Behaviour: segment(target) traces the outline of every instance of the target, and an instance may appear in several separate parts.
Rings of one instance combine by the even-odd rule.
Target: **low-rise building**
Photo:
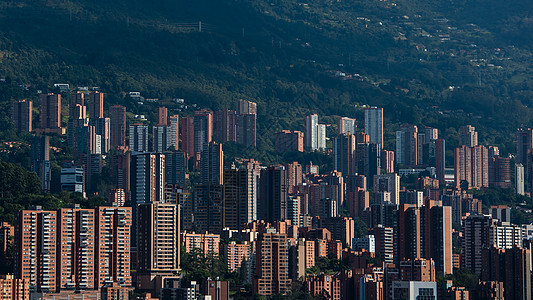
[[[318,296],[322,296],[326,299],[337,300],[341,300],[341,282],[338,275],[331,275],[322,273],[320,274],[312,274],[307,276],[305,280],[305,285],[308,292],[312,295]]]
[[[198,249],[206,255],[210,255],[219,256],[220,239],[220,235],[216,234],[207,234],[209,233],[202,234],[182,232],[181,236],[181,240],[182,244],[186,249],[188,253],[194,250],[194,249]]]

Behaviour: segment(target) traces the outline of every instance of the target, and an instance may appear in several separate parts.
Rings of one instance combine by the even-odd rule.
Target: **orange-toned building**
[[[57,242],[57,289],[74,289],[79,290],[94,289],[95,279],[95,213],[94,209],[82,209],[78,207],[72,208],[64,208],[57,211]],[[46,249],[41,250],[46,252]]]
[[[391,151],[383,149],[381,151],[381,158],[380,156],[381,162],[381,167],[385,172],[386,174],[393,173],[395,172],[394,167],[395,159],[395,155],[394,151]]]
[[[227,109],[223,109],[215,112],[215,136],[217,141],[221,143],[230,142],[236,142],[236,111]]]
[[[187,155],[187,159],[188,159],[195,156],[194,147],[194,117],[190,115],[183,117],[181,121],[181,129],[182,149]]]
[[[315,253],[316,257],[327,257],[328,251],[328,242],[327,240],[319,239],[320,240],[315,240]]]
[[[0,275],[0,300],[30,300],[30,294],[29,281],[26,279],[17,279],[12,275]]]
[[[315,241],[305,240],[303,237],[297,240],[297,244],[290,247],[289,270],[290,278],[295,279],[302,278],[306,276],[306,270],[311,267],[315,266]]]
[[[223,258],[226,263],[229,272],[239,271],[241,267],[243,262],[248,261],[253,251],[253,244],[252,244],[246,242],[242,244],[238,244],[233,241],[228,244],[222,245],[222,254]]]
[[[16,257],[14,263],[14,272],[16,277],[28,281],[32,290],[39,292],[56,292],[58,275],[56,266],[57,254],[56,250],[57,240],[57,211],[29,210],[23,210],[19,212],[17,221],[15,225],[15,248]]]
[[[101,292],[101,299],[104,300],[128,300],[129,298],[129,294],[130,288],[127,287],[123,287],[115,283],[114,283],[110,286],[102,287]]]
[[[103,110],[104,94],[98,91],[91,91],[89,95],[89,118],[95,120],[100,118],[104,118]]]
[[[158,111],[157,126],[167,126],[168,124],[168,109],[165,107],[158,107]]]
[[[114,105],[109,108],[110,126],[110,148],[125,147],[126,145],[126,107],[118,105]]]
[[[31,132],[32,130],[32,120],[33,116],[32,114],[33,106],[32,101],[22,100],[12,102],[12,120],[15,125],[15,128],[20,131],[24,131]]]
[[[267,296],[277,294],[286,294],[290,292],[292,280],[289,277],[289,264],[288,260],[289,248],[286,234],[272,233],[261,233],[257,242],[256,253],[256,269],[255,276],[252,283],[252,293]]]
[[[212,254],[216,256],[219,254],[220,240],[220,235],[216,234],[212,234],[204,233],[206,234],[189,233],[185,232],[181,234],[181,244],[185,247],[187,252],[190,252],[195,249],[200,249],[205,255]]]
[[[43,211],[38,207],[33,210],[23,210],[19,212],[18,218],[15,226],[16,256],[14,263],[15,277],[27,280],[31,290],[44,293],[56,293],[66,289],[71,290],[92,290],[116,282],[122,286],[131,286],[130,263],[130,243],[131,207],[100,207],[96,209],[82,209],[77,206],[53,211]]]
[[[50,132],[54,133],[63,134],[63,130],[61,127],[61,94],[51,94],[42,94],[39,96],[40,108],[40,125],[39,132]]]
[[[342,250],[343,252],[342,242],[337,240],[329,240],[327,243],[327,247],[328,257],[332,257],[340,260],[342,257]]]
[[[464,181],[468,183],[468,188],[475,188],[477,189],[487,187],[489,186],[489,173],[488,150],[486,147],[481,145],[472,147],[463,146],[462,146],[455,149],[454,156],[455,184],[456,188],[461,188],[461,185]]]
[[[276,151],[282,153],[295,151],[296,152],[303,152],[304,146],[304,136],[303,132],[299,131],[283,130],[277,133],[276,132],[275,147]]]
[[[8,223],[7,222],[4,222],[0,223],[0,238],[2,255],[5,255],[10,242],[10,237],[14,236],[14,226],[12,226]]]
[[[330,275],[322,273],[320,274],[316,274],[308,275],[305,280],[305,285],[310,294],[315,295],[322,296],[326,299],[337,300],[341,300],[341,282],[339,278],[335,275]]]
[[[423,282],[431,281],[435,281],[436,276],[435,273],[435,262],[431,259],[415,259],[411,260],[404,260],[400,261],[399,273],[399,279],[402,281],[425,281]]]
[[[97,243],[96,248],[96,261],[97,263],[95,277],[95,287],[99,287],[116,283],[120,286],[129,287],[132,285],[132,277],[130,272],[131,252],[131,239],[132,211],[132,207],[98,207],[96,210],[96,239]]]
[[[168,203],[144,203],[137,206],[137,278],[137,288],[145,290],[154,290],[157,294],[163,286],[163,281],[165,277],[174,277],[178,274],[180,263],[180,240],[179,236],[180,230],[179,223],[180,209],[179,205]]]

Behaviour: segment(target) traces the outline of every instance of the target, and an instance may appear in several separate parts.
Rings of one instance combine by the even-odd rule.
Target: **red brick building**
[[[341,282],[337,275],[330,275],[322,273],[320,274],[312,274],[307,276],[305,280],[305,285],[308,291],[311,295],[315,295],[322,296],[326,299],[337,300],[341,300]]]

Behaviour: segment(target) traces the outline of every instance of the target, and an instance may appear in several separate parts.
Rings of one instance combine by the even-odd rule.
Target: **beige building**
[[[179,205],[167,203],[144,203],[137,206],[137,287],[140,289],[155,289],[157,293],[163,287],[159,285],[165,277],[174,277],[178,274],[180,261],[179,220]]]
[[[82,209],[77,206],[53,211],[44,211],[39,208],[20,211],[15,226],[15,245],[16,251],[14,265],[15,277],[27,280],[32,292],[57,293],[63,290],[94,290],[109,284],[116,283],[122,286],[131,286],[130,263],[130,243],[131,207],[99,207],[95,209]]]
[[[256,253],[256,273],[252,285],[253,293],[266,296],[277,294],[287,294],[291,288],[291,279],[289,279],[288,254],[289,242],[286,234],[272,233],[261,233],[257,242]]]
[[[218,256],[219,252],[220,240],[220,235],[216,234],[207,234],[209,233],[202,234],[182,232],[181,235],[181,243],[185,248],[187,252],[191,252],[195,249],[198,249],[206,255],[213,255]]]

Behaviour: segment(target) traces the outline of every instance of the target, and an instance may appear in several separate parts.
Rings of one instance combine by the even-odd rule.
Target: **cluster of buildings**
[[[497,147],[479,145],[475,128],[468,125],[459,129],[460,146],[455,149],[453,170],[445,165],[445,144],[437,129],[403,124],[396,133],[396,150],[383,149],[383,108],[365,108],[364,130],[358,130],[355,118],[339,118],[332,146],[333,171],[321,172],[314,164],[302,165],[296,162],[266,166],[253,159],[241,159],[224,164],[223,142],[233,142],[249,146],[256,145],[257,104],[239,99],[236,110],[225,109],[214,112],[203,109],[186,116],[169,116],[166,107],[160,107],[155,124],[127,123],[125,107],[116,105],[109,108],[108,117],[104,116],[103,93],[95,91],[88,93],[75,92],[70,95],[68,127],[61,128],[61,94],[40,95],[40,126],[32,140],[31,161],[45,191],[51,191],[49,134],[65,134],[76,158],[63,164],[60,181],[62,190],[85,193],[104,164],[108,164],[113,188],[109,193],[107,206],[87,209],[76,207],[47,211],[36,207],[21,211],[11,233],[15,236],[14,276],[5,276],[14,293],[37,297],[60,299],[78,294],[120,300],[133,288],[147,293],[145,299],[196,299],[212,295],[216,299],[228,299],[229,282],[205,278],[205,282],[184,282],[180,273],[180,247],[220,257],[230,271],[240,272],[252,288],[252,293],[265,296],[290,293],[293,281],[300,281],[309,293],[332,299],[458,299],[531,299],[531,255],[532,225],[517,226],[511,223],[509,207],[496,206],[483,210],[482,202],[465,191],[472,188],[511,187],[511,158],[500,156]],[[326,124],[319,124],[317,114],[305,117],[305,132],[284,130],[275,134],[276,151],[327,151]],[[519,194],[530,192],[532,183],[533,129],[520,129],[517,134],[517,160],[514,186]],[[480,277],[479,287],[471,291],[447,281],[443,287],[437,287],[437,277],[452,274],[456,268],[466,268]],[[13,102],[13,121],[19,130],[32,131],[32,101]],[[333,273],[314,268],[320,258],[342,260],[346,267]],[[400,175],[418,174],[415,188],[401,187]],[[188,171],[199,171],[199,177],[188,184]],[[356,228],[363,222],[369,229],[356,237]]]
[[[51,174],[49,154],[49,134],[66,135],[68,146],[72,147],[75,160],[63,163],[61,190],[85,193],[94,175],[101,173],[104,156],[127,152],[136,153],[149,153],[177,152],[182,149],[171,162],[187,168],[189,161],[198,169],[200,165],[200,157],[205,145],[216,140],[220,143],[233,142],[249,146],[256,146],[256,124],[257,108],[256,103],[243,100],[237,102],[237,110],[226,109],[214,112],[203,109],[181,118],[177,115],[169,116],[167,108],[163,107],[158,108],[157,122],[153,126],[143,123],[135,123],[127,125],[126,108],[117,104],[108,108],[108,117],[104,117],[104,94],[97,91],[87,93],[79,92],[70,93],[69,114],[67,128],[61,127],[61,94],[41,94],[39,98],[40,106],[40,127],[34,130],[32,126],[33,102],[25,100],[12,102],[12,119],[17,129],[37,133],[32,140],[32,152],[31,156],[32,170],[36,172],[41,180],[43,191],[51,192]],[[185,180],[181,177],[172,179],[176,181]],[[120,162],[112,157],[109,162]],[[184,157],[184,162],[179,161],[178,156]],[[83,178],[79,175],[83,172]]]

